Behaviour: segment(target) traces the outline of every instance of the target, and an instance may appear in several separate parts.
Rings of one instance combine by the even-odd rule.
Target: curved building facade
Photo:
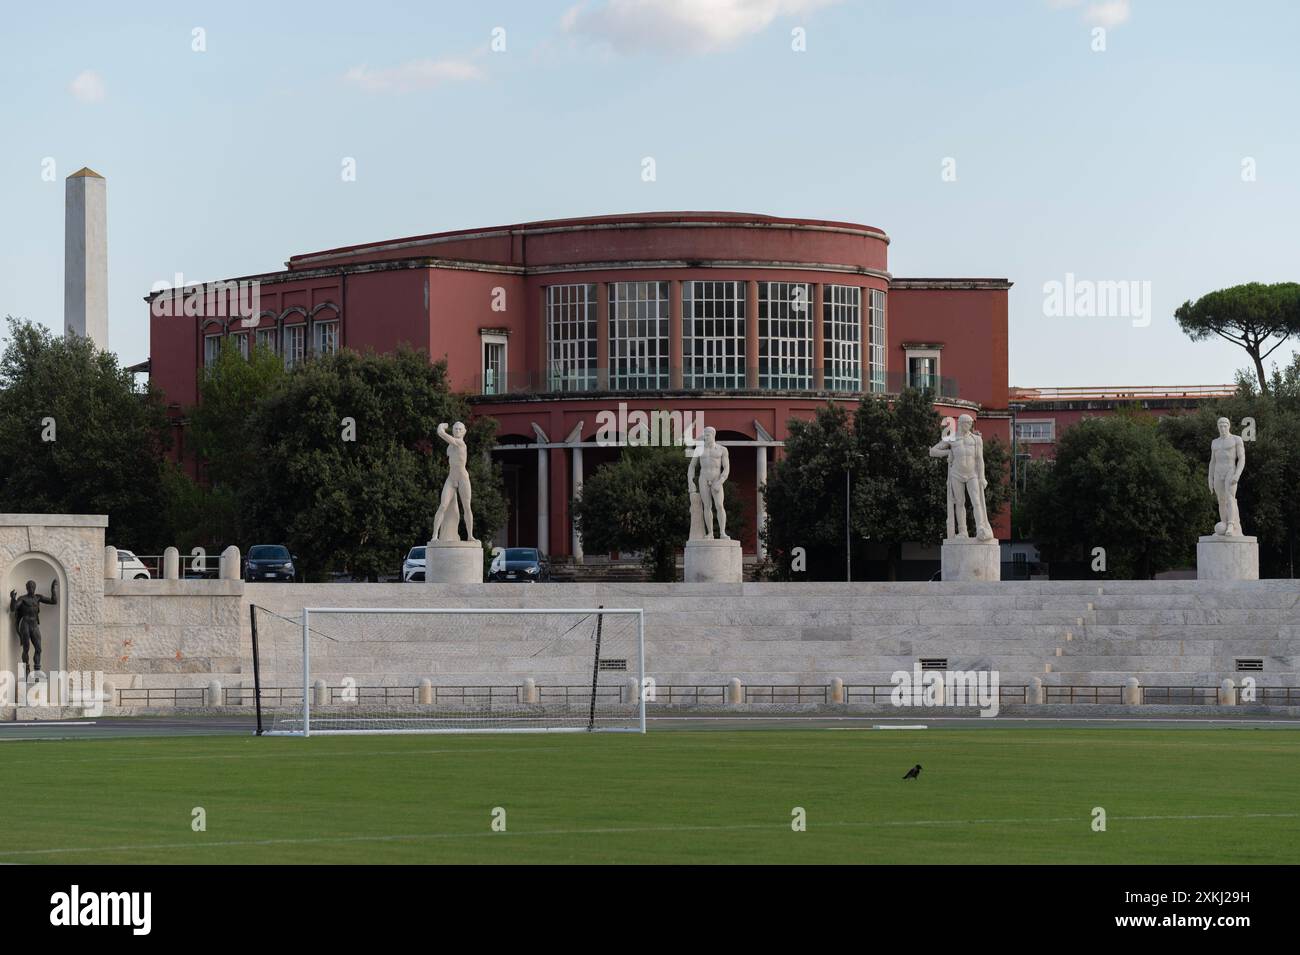
[[[587,474],[618,455],[621,440],[673,440],[682,425],[713,426],[731,451],[732,481],[747,503],[743,527],[728,529],[754,555],[764,514],[758,490],[782,446],[790,419],[810,419],[827,400],[854,406],[863,393],[894,394],[906,385],[933,387],[940,414],[972,413],[982,433],[1007,441],[1007,280],[1000,278],[895,278],[888,269],[889,237],[880,229],[855,223],[731,213],[688,212],[564,219],[427,235],[292,256],[283,271],[228,280],[257,288],[256,320],[223,315],[212,297],[189,318],[151,312],[150,377],[179,411],[196,402],[200,372],[228,335],[246,349],[255,341],[275,349],[289,364],[341,347],[388,350],[404,342],[447,360],[453,387],[471,393],[475,412],[499,420],[497,457],[503,468],[512,509],[502,543],[539,546],[554,557],[585,558],[570,519],[570,502]]]

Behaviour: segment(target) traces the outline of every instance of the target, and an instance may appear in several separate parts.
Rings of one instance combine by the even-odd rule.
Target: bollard
[[[213,707],[222,705],[222,686],[219,680],[212,680],[207,685],[205,697],[206,706]]]
[[[1237,700],[1235,682],[1230,678],[1225,678],[1221,683],[1218,695],[1218,704],[1225,706],[1231,706],[1236,705]]]
[[[831,679],[830,698],[831,703],[840,704],[845,703],[844,682],[842,678],[836,677]]]
[[[1031,704],[1042,705],[1045,700],[1045,693],[1042,678],[1034,677],[1027,688],[1027,702]]]
[[[732,678],[728,684],[727,695],[726,699],[728,704],[740,704],[743,699],[743,687],[740,678]]]
[[[104,573],[103,575],[105,579],[120,579],[121,575],[116,546],[108,545],[104,549]]]
[[[531,677],[526,677],[523,682],[523,702],[526,704],[536,704],[539,700],[539,696],[535,679]]]
[[[169,546],[164,550],[163,557],[162,575],[163,579],[172,580],[178,580],[180,577],[180,556],[177,548]]]
[[[1140,705],[1142,701],[1141,687],[1139,680],[1135,677],[1130,677],[1126,682],[1123,697],[1123,702],[1128,705]]]
[[[241,564],[239,547],[230,544],[220,555],[219,572],[220,579],[229,580],[241,580]]]
[[[325,680],[318,680],[314,682],[313,695],[313,705],[322,706],[329,704],[329,690]]]
[[[433,701],[433,687],[431,679],[427,678],[423,678],[420,682],[419,687],[419,703],[422,705],[432,705]]]

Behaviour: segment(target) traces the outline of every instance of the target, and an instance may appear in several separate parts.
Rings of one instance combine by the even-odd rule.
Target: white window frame
[[[746,281],[725,280],[689,280],[681,282],[682,296],[683,382],[685,388],[715,390],[737,390],[745,388],[747,383],[746,352]]]
[[[509,339],[507,335],[483,333],[480,336],[480,352],[481,394],[488,395],[500,395],[505,393],[504,383],[508,380],[508,353]],[[489,346],[501,346],[501,367],[499,373],[500,380],[496,384],[495,390],[489,391],[487,386],[488,372],[487,359]]]
[[[826,284],[823,288],[823,386],[826,391],[841,392],[860,392],[862,388],[862,289],[857,286]]]
[[[335,354],[339,348],[339,338],[340,324],[336,318],[315,321],[313,325],[312,338],[313,338],[312,347],[313,353],[319,355]],[[323,338],[327,330],[332,333],[331,347],[327,350],[323,347]]]
[[[608,283],[609,380],[611,389],[631,391],[667,389],[670,385],[669,350],[670,284],[665,281],[636,281]]]
[[[886,291],[878,289],[869,289],[870,329],[868,387],[872,393],[885,393],[887,389],[887,358]]]
[[[1040,443],[1054,443],[1056,434],[1055,425],[1057,421],[1053,418],[1017,418],[1015,440],[1019,443],[1025,444]],[[1047,436],[1027,437],[1021,435],[1020,429],[1026,425],[1047,425]]]
[[[757,360],[759,389],[771,390],[811,390],[813,386],[813,297],[814,291],[812,283],[760,281],[757,286],[759,355]],[[802,309],[798,304],[797,292],[802,289]]]
[[[260,344],[267,348],[274,354],[278,354],[279,350],[277,330],[274,326],[255,329],[254,342],[255,345]]]
[[[911,364],[913,358],[933,358],[935,365],[933,390],[937,396],[940,392],[941,368],[941,349],[931,348],[905,348],[905,363],[904,370],[906,387],[914,388]]]
[[[250,336],[248,332],[239,332],[230,334],[230,336],[241,355],[246,360],[250,357]]]
[[[306,322],[298,322],[290,324],[286,323],[282,328],[282,348],[284,364],[288,370],[306,359]]]
[[[597,285],[581,284],[547,286],[546,291],[547,373],[548,390],[564,392],[596,390],[597,384]]]
[[[222,344],[223,335],[219,333],[214,334],[208,333],[203,335],[203,366],[205,370],[214,367],[219,357]]]

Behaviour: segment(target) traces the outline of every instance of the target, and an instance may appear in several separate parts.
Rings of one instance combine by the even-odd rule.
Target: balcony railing
[[[876,376],[875,381],[863,381],[864,388],[852,390],[824,387],[816,390],[811,375],[792,374],[785,370],[773,374],[783,383],[781,387],[762,386],[750,388],[743,384],[729,387],[704,387],[694,384],[689,376],[678,374],[676,368],[663,373],[616,369],[612,375],[607,367],[581,373],[558,376],[533,371],[496,374],[486,381],[481,374],[470,381],[470,393],[475,396],[557,395],[579,393],[607,393],[622,394],[675,392],[706,393],[770,392],[857,396],[866,393],[897,394],[908,387],[929,388],[938,399],[962,398],[958,380],[952,377],[926,376],[919,380],[899,371]],[[765,377],[752,373],[745,376],[744,381],[763,381]],[[683,382],[674,388],[673,381]]]

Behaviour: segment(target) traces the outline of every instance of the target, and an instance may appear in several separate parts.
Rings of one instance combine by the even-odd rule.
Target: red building
[[[692,211],[555,220],[432,234],[292,256],[283,271],[229,280],[254,283],[260,297],[255,326],[221,315],[167,316],[151,308],[150,377],[179,411],[197,402],[199,374],[225,336],[237,336],[241,348],[260,340],[292,363],[342,347],[385,351],[405,342],[447,361],[453,386],[471,393],[475,412],[499,420],[497,456],[503,467],[512,510],[502,537],[507,544],[538,545],[553,556],[583,556],[570,522],[570,502],[586,475],[621,452],[596,436],[602,422],[626,420],[636,412],[693,413],[731,449],[732,483],[752,503],[740,535],[746,552],[754,554],[763,513],[757,489],[782,445],[791,419],[808,419],[828,399],[854,406],[862,392],[896,393],[905,383],[934,386],[941,415],[972,414],[984,436],[1009,440],[1007,298],[1010,282],[1001,278],[894,278],[888,270],[889,237],[877,228],[854,223]],[[994,526],[1006,537],[1005,513]]]
[[[1204,402],[1233,395],[1236,390],[1234,385],[1171,385],[1167,386],[1121,386],[1057,387],[1043,388],[1011,387],[1009,403],[1014,416],[1019,456],[1033,460],[1054,458],[1058,439],[1064,430],[1084,419],[1110,415],[1122,409],[1135,409],[1157,416],[1193,411]]]

